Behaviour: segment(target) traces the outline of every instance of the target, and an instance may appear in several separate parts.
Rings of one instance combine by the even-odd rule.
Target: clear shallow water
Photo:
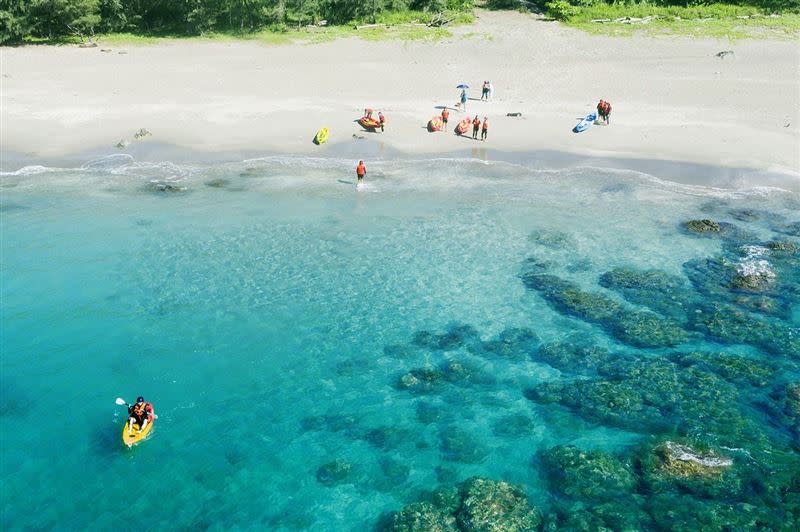
[[[548,263],[548,272],[621,302],[619,295],[598,287],[598,276],[616,267],[654,268],[683,277],[685,262],[722,253],[720,239],[692,237],[679,229],[684,220],[709,217],[747,228],[754,243],[793,236],[776,231],[799,219],[800,197],[777,189],[728,191],[678,185],[639,173],[588,168],[553,171],[472,160],[384,161],[372,164],[366,188],[355,191],[350,160],[276,157],[210,166],[141,163],[116,155],[73,169],[27,168],[2,175],[2,528],[109,528],[117,525],[126,504],[148,516],[144,529],[187,527],[362,530],[375,524],[381,514],[417,500],[423,491],[478,475],[523,484],[532,502],[547,510],[552,491],[531,457],[559,443],[618,452],[636,445],[650,432],[596,422],[557,406],[529,401],[523,391],[545,382],[567,382],[574,377],[532,357],[516,360],[486,356],[463,345],[441,351],[412,344],[418,331],[444,332],[455,325],[471,324],[484,342],[511,327],[530,327],[544,343],[576,338],[616,351],[661,356],[671,349],[642,349],[622,343],[602,327],[560,312],[519,280],[527,257]],[[413,393],[398,386],[400,376],[416,367],[436,367],[447,361],[467,362],[489,377],[467,385],[446,384],[434,393]],[[118,395],[130,400],[141,394],[154,402],[159,417],[152,440],[128,452],[118,437],[125,412],[113,403]],[[707,349],[787,362],[770,386],[799,377],[790,352],[767,355],[756,344],[721,344],[695,331],[677,350]],[[318,480],[318,467],[339,458],[353,465],[347,481],[328,486]],[[797,300],[787,294],[788,313],[779,321],[796,331],[800,321]],[[510,414],[528,419],[525,430],[498,430]],[[764,425],[764,432],[783,446],[790,438],[787,429]],[[466,451],[446,442],[453,433],[467,436]],[[761,214],[744,223],[731,217],[744,208]]]

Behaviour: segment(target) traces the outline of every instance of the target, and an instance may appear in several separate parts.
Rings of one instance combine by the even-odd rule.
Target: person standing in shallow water
[[[356,169],[357,179],[357,184],[361,184],[364,177],[365,177],[366,173],[366,169],[363,160],[360,160],[358,164]]]

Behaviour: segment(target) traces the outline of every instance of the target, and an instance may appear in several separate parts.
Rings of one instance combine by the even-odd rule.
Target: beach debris
[[[151,136],[152,134],[150,131],[145,128],[141,128],[141,129],[137,131],[134,135],[134,140],[139,140],[148,136]]]
[[[719,52],[715,54],[715,56],[721,59],[723,59],[728,56],[735,56],[734,51],[730,50],[725,50]]]
[[[352,137],[352,138],[360,140],[362,140],[366,138],[362,135],[353,134]]]
[[[512,113],[507,113],[507,115],[505,116],[512,117],[521,117],[523,113],[519,112],[514,112]]]
[[[121,149],[125,149],[130,145],[130,141],[129,141],[125,139],[121,139],[115,146],[116,148]]]
[[[118,54],[121,55],[127,55],[128,52],[126,51],[119,51]]]
[[[109,53],[113,51],[112,49],[101,49],[100,52],[105,53]]]

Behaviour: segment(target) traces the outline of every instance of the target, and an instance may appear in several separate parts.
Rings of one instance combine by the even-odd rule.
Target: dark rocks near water
[[[479,335],[477,331],[474,327],[467,325],[457,325],[452,327],[442,334],[436,334],[429,331],[420,331],[415,334],[413,340],[413,344],[426,349],[441,351],[449,351],[458,349],[472,343],[480,341]]]
[[[220,178],[216,178],[205,182],[205,186],[212,188],[224,188],[229,186],[231,182],[229,179]]]
[[[714,303],[702,307],[698,307],[690,317],[690,323],[691,327],[708,335],[723,343],[740,344],[748,344],[762,348],[777,355],[800,358],[800,328],[786,325],[779,320],[759,316],[745,311],[736,307],[722,303]]]
[[[402,375],[397,382],[397,387],[402,390],[407,390],[413,393],[419,394],[434,393],[440,390],[445,383],[443,372],[437,369],[429,368],[416,368]]]
[[[561,312],[600,325],[619,340],[630,345],[640,347],[661,347],[679,345],[687,340],[687,335],[677,322],[649,311],[631,310],[602,293],[584,291],[576,284],[553,275],[526,272],[522,277],[524,284],[530,289],[535,290],[554,307]]]
[[[608,360],[611,354],[607,349],[590,344],[565,342],[556,342],[542,345],[533,359],[547,364],[555,368],[565,372],[585,374],[590,373],[596,373],[598,367]]]
[[[573,446],[558,446],[541,453],[539,457],[543,467],[544,473],[552,490],[563,496],[578,499],[602,501],[612,501],[619,498],[626,497],[635,491],[638,482],[631,463],[601,451],[585,451]]]
[[[316,475],[317,481],[328,487],[347,482],[352,472],[353,466],[351,463],[341,458],[337,459],[322,465],[317,469]]]
[[[179,193],[186,192],[188,188],[172,182],[152,181],[147,186],[148,190],[157,192],[166,193]]]
[[[502,331],[495,339],[479,344],[476,348],[472,349],[473,353],[489,357],[498,357],[515,361],[522,361],[528,359],[536,350],[540,341],[539,337],[531,329],[525,328],[510,328]]]
[[[691,233],[718,233],[722,230],[720,224],[708,219],[700,219],[698,220],[691,220],[684,223],[684,228]]]
[[[601,286],[617,292],[628,301],[635,304],[645,306],[657,312],[670,317],[679,321],[685,321],[687,308],[695,297],[687,285],[686,281],[683,277],[672,275],[660,270],[638,270],[630,268],[616,268],[601,275],[599,282]]]
[[[483,445],[468,431],[456,425],[442,428],[439,435],[440,444],[439,448],[443,458],[449,461],[473,464],[483,461],[488,454],[488,449]]]
[[[423,501],[414,503],[391,515],[384,526],[384,530],[394,532],[458,531],[463,532],[523,532],[539,530],[542,522],[541,512],[530,504],[522,488],[506,482],[474,477],[462,483],[459,487],[439,490]]]

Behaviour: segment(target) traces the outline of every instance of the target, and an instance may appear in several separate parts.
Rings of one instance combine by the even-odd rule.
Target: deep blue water
[[[72,169],[29,168],[2,175],[2,353],[0,429],[2,433],[2,529],[117,529],[128,510],[143,529],[201,528],[359,530],[373,526],[381,515],[417,500],[424,491],[479,475],[524,485],[530,501],[546,511],[553,506],[552,491],[532,457],[560,443],[618,453],[633,448],[657,430],[594,419],[579,410],[529,400],[524,391],[545,382],[570,382],[576,376],[531,356],[493,357],[475,347],[509,328],[529,328],[542,344],[572,339],[645,358],[698,350],[729,353],[780,364],[763,389],[762,399],[787,381],[798,380],[797,353],[749,341],[731,342],[694,330],[677,346],[652,348],[623,341],[602,324],[566,312],[520,281],[526,259],[535,257],[550,273],[633,309],[643,308],[598,285],[600,275],[614,268],[656,269],[686,279],[686,262],[723,255],[748,267],[776,270],[767,254],[736,259],[731,247],[780,239],[797,242],[798,195],[775,189],[724,190],[678,185],[633,172],[586,168],[552,171],[472,160],[384,161],[371,164],[367,186],[356,191],[350,161],[275,157],[234,163],[198,166],[140,163],[119,155]],[[159,416],[151,439],[130,451],[122,446],[119,433],[126,413],[113,400],[141,395],[152,401]],[[480,378],[421,391],[403,389],[398,379],[414,368],[436,368],[449,361],[466,363]],[[726,221],[748,232],[738,242],[692,236],[680,224],[696,217]],[[776,447],[791,449],[792,429],[767,416],[764,404],[753,406],[752,419]],[[764,318],[797,336],[800,318],[798,293],[783,290],[775,297],[785,312]],[[477,335],[437,349],[420,341],[420,330],[438,334],[469,324]],[[319,480],[319,467],[343,458],[353,467],[346,479],[329,485]],[[778,271],[779,282],[798,285],[791,272]],[[524,420],[518,429],[503,430],[511,416]],[[465,444],[454,450],[453,433]],[[694,291],[699,301],[713,297]]]

